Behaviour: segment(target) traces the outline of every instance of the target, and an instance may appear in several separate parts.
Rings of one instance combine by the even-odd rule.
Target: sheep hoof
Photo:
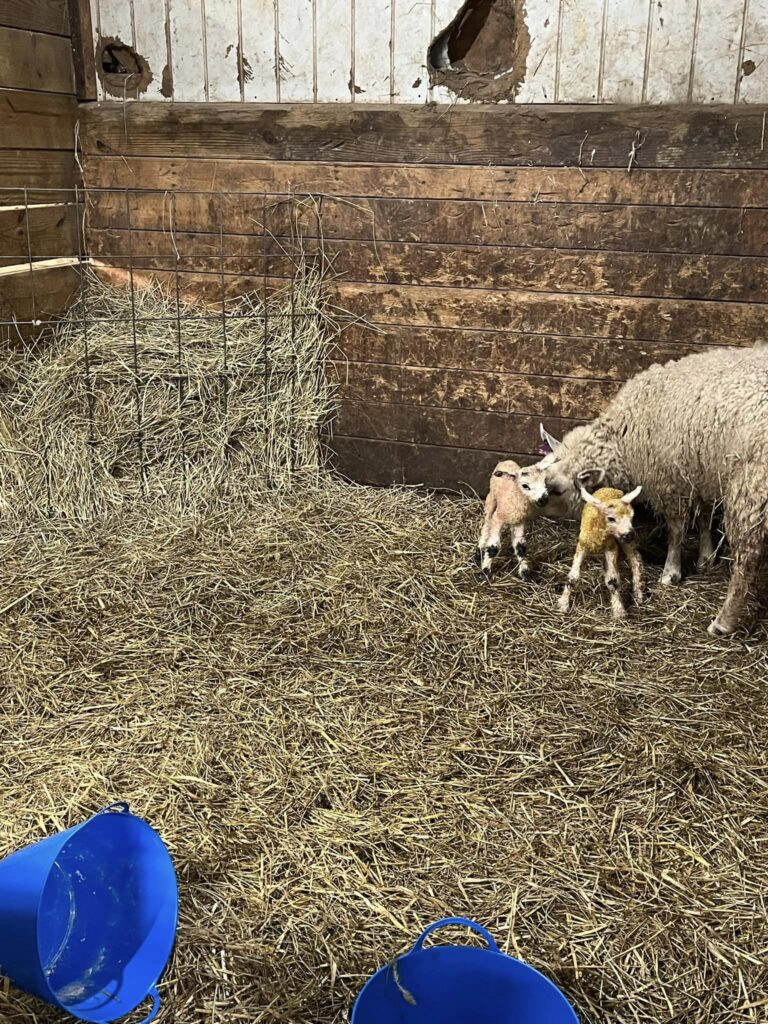
[[[680,572],[665,572],[660,579],[663,586],[671,586],[679,584],[681,580],[681,576]]]
[[[734,629],[723,626],[717,618],[712,621],[708,627],[707,632],[711,635],[720,637],[728,635],[735,631]]]

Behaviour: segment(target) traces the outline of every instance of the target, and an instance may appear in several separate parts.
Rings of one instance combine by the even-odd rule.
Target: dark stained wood
[[[97,95],[94,43],[90,0],[70,0],[70,30],[76,95],[80,101],[96,101]]]
[[[75,97],[55,94],[0,89],[0,149],[55,150],[74,151],[74,128],[77,112]],[[5,156],[0,156],[1,163]]]
[[[431,327],[491,329],[579,337],[634,339],[640,341],[708,342],[723,344],[751,344],[765,333],[765,311],[764,306],[742,303],[549,294],[531,292],[388,286],[334,282],[331,287],[341,308],[376,323]]]
[[[32,259],[49,259],[62,256],[72,256],[78,252],[78,236],[77,207],[73,205],[51,205],[53,206],[0,209],[0,266],[22,263],[29,259],[30,251]]]
[[[0,205],[12,205],[24,201],[23,189],[28,189],[30,201],[46,201],[43,194],[34,190],[53,188],[72,189],[78,179],[78,174],[73,151],[47,151],[18,149],[4,151],[2,155],[2,171],[0,175]],[[66,197],[60,194],[49,197],[47,201],[57,201]]]
[[[306,237],[316,237],[320,229],[324,238],[382,241],[400,241],[592,250],[609,250],[763,256],[768,254],[768,209],[720,209],[693,207],[684,208],[531,203],[483,203],[471,201],[389,199],[359,199],[352,201],[323,197],[319,214],[315,204],[276,199],[266,207],[261,196],[220,196],[179,194],[175,202],[175,228],[181,231],[243,233],[262,233],[264,223],[272,233],[289,233],[292,223]],[[135,229],[161,230],[170,224],[171,196],[161,193],[130,193],[131,223]],[[94,228],[127,228],[126,196],[118,192],[92,195],[91,223]]]
[[[74,81],[70,40],[66,37],[33,32],[20,29],[0,27],[0,85],[7,88],[36,90],[53,93],[74,93]]]
[[[516,415],[470,410],[341,401],[334,423],[334,432],[343,436],[364,437],[410,443],[460,447],[470,445],[477,448],[515,452],[535,452],[540,442],[539,430],[540,416]],[[557,436],[561,436],[582,421],[547,417],[547,427]]]
[[[358,242],[351,244],[345,240],[325,239],[322,248],[336,275],[347,281],[502,289],[519,288],[539,291],[634,295],[648,297],[700,298],[763,302],[768,298],[768,258],[753,258],[665,253],[650,258],[643,252],[594,252],[528,247],[468,246],[422,243]],[[219,271],[221,250],[225,253],[224,268],[227,273],[257,274],[263,272],[264,246],[261,236],[233,234],[197,233],[142,230],[130,234],[135,266],[150,269],[168,269],[174,265],[176,250],[180,254],[182,270],[205,272]],[[130,247],[126,230],[92,229],[90,250],[101,258],[124,262]],[[280,249],[296,250],[289,236],[269,245],[269,274],[283,277],[294,261],[279,256]]]
[[[368,402],[415,405],[562,417],[570,419],[587,419],[597,415],[618,390],[620,383],[584,379],[432,368],[336,362],[334,366],[339,380],[339,397],[346,402]]]
[[[593,166],[626,168],[634,140],[643,142],[636,156],[639,167],[691,168],[704,167],[744,168],[768,166],[768,149],[764,148],[762,110],[743,106],[659,107],[507,105],[391,106],[326,104],[266,105],[255,104],[141,103],[124,105],[117,102],[90,107],[84,113],[84,145],[87,153],[137,156],[245,157],[274,160],[322,160],[333,162],[487,164],[545,166],[575,165],[585,145],[595,152]]]
[[[0,0],[0,25],[65,36],[69,34],[69,20],[66,0]]]
[[[505,201],[733,207],[768,207],[768,178],[761,170],[640,168],[627,175],[626,168],[610,169],[567,167],[506,167],[397,164],[349,164],[314,161],[272,161],[245,159],[118,157],[92,155],[87,158],[87,181],[92,188],[177,189],[236,192],[309,193],[327,196],[479,200],[484,202]]]
[[[655,363],[662,363],[701,350],[705,346],[662,342],[646,343],[587,337],[563,337],[539,334],[518,334],[496,331],[424,328],[408,326],[387,326],[375,331],[360,325],[352,325],[343,332],[338,344],[340,350],[349,361],[389,364],[396,366],[428,366],[444,368],[515,372],[545,376],[549,374],[621,381]]]
[[[496,452],[477,449],[411,444],[341,436],[336,436],[330,444],[335,455],[333,462],[338,472],[352,480],[379,486],[388,486],[402,484],[419,485],[442,490],[458,490],[483,495],[487,492],[489,476],[496,462],[505,457],[515,457],[523,464],[535,461],[532,457],[510,452]],[[478,516],[483,513],[478,505]]]

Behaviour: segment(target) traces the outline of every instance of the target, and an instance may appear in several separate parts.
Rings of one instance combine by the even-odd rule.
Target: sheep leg
[[[581,570],[583,562],[586,556],[586,551],[579,546],[577,546],[573,562],[558,602],[558,607],[560,611],[566,613],[569,609],[572,589],[577,585],[580,579]]]
[[[647,595],[645,583],[644,565],[635,543],[621,545],[631,570],[633,597],[636,605],[640,606],[645,602]]]
[[[612,615],[614,619],[625,618],[626,612],[620,593],[620,579],[618,569],[618,547],[611,546],[605,552],[605,560],[606,570],[604,580],[610,596]]]
[[[699,509],[699,551],[696,565],[699,572],[707,572],[715,564],[716,552],[712,536],[712,526],[713,506],[709,504],[702,504]]]
[[[682,557],[682,549],[685,538],[686,522],[684,517],[677,514],[667,516],[666,521],[668,536],[668,551],[661,579],[661,583],[666,586],[674,585],[680,582],[682,575],[681,561]]]
[[[501,549],[502,539],[502,534],[505,524],[504,520],[496,511],[496,502],[490,494],[486,502],[486,517],[481,534],[475,558],[485,572],[491,572],[493,559],[498,556]]]
[[[526,556],[525,526],[521,524],[512,528],[512,544],[514,552],[518,562],[517,569],[517,573],[520,579],[524,581],[530,581],[530,566]]]
[[[734,559],[726,598],[717,615],[708,628],[709,633],[716,636],[721,636],[729,634],[748,622],[752,612],[752,607],[760,579],[762,565],[765,555],[765,539],[761,536],[758,540],[751,536],[734,546]]]

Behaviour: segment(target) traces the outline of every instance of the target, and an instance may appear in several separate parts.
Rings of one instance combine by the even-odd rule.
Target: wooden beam
[[[36,90],[41,92],[70,94],[74,92],[74,80],[70,40],[65,37],[0,26],[0,85],[6,88]]]
[[[2,151],[2,173],[0,177],[0,205],[8,205],[24,202],[24,189],[28,190],[28,201],[35,202],[46,201],[46,193],[35,190],[54,188],[72,190],[79,177],[73,151],[16,149]],[[47,197],[47,201],[73,198],[71,195],[59,193]]]
[[[94,42],[90,0],[69,0],[70,30],[76,94],[80,101],[95,101],[97,97]]]
[[[77,110],[76,99],[72,96],[26,91],[0,89],[0,150],[66,150],[72,152],[74,148],[74,126]],[[0,163],[5,158],[0,155]]]
[[[66,0],[0,0],[0,25],[65,36],[69,35],[69,24],[67,4]]]
[[[22,206],[0,207],[0,265],[17,264],[30,259],[48,260],[56,257],[77,255],[79,249],[78,238],[78,207],[73,204],[54,204],[39,206]]]
[[[472,199],[484,202],[515,201],[546,203],[581,203],[735,207],[768,207],[768,176],[760,170],[639,168],[628,175],[625,167],[618,169],[567,167],[504,167],[401,164],[336,164],[326,161],[273,161],[246,159],[201,159],[194,157],[127,157],[90,155],[87,160],[87,178],[89,187],[176,190],[326,194],[330,196],[435,199]]]
[[[450,108],[405,105],[380,107],[366,104],[316,104],[276,105],[217,103],[208,104],[147,102],[128,104],[109,102],[91,106],[85,111],[84,146],[87,154],[138,156],[219,158],[236,156],[274,160],[325,160],[331,162],[478,164],[550,166],[577,165],[587,138],[592,167],[628,168],[633,149],[637,167],[684,168],[767,168],[768,152],[764,145],[762,109],[729,106],[673,107],[572,106],[460,105]]]

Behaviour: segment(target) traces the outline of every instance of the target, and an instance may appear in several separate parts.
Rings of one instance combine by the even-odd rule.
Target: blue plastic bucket
[[[128,1014],[150,996],[154,1004],[144,1024],[155,1018],[161,1004],[155,986],[171,954],[177,925],[178,889],[172,861],[160,837],[146,822],[128,812],[128,805],[122,802],[105,809],[82,824],[42,840],[0,860],[0,975],[6,975],[15,985],[85,1021],[103,1024]]]
[[[352,1024],[514,1024],[578,1024],[578,1018],[566,999],[553,983],[533,968],[501,952],[492,937],[484,928],[465,918],[453,917],[441,920],[428,927],[419,938],[410,952],[378,970],[368,981],[357,998],[352,1015]],[[445,925],[464,925],[481,934],[487,942],[487,948],[447,945],[436,945],[423,949],[424,941],[430,933]]]

